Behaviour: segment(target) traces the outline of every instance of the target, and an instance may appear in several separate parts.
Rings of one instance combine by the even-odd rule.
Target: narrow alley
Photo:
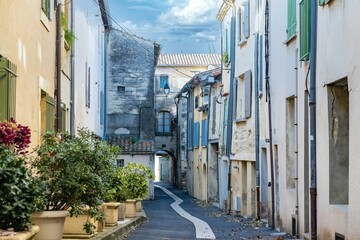
[[[195,199],[186,194],[182,191],[163,182],[157,182],[155,189],[155,196],[154,200],[143,201],[143,207],[148,219],[149,220],[125,237],[126,240],[137,240],[182,239],[261,239],[292,239],[289,235],[283,232],[279,232],[268,227],[265,222],[227,214],[219,208]],[[174,198],[179,198],[183,202],[178,206],[185,211],[182,217],[175,211],[176,207]],[[200,228],[205,225],[210,228]]]

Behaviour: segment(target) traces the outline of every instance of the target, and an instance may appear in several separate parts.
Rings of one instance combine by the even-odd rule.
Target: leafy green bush
[[[114,170],[114,158],[120,154],[120,149],[109,145],[88,130],[84,129],[80,129],[77,136],[72,136],[66,133],[58,133],[48,132],[43,135],[41,146],[36,149],[37,155],[33,162],[33,167],[36,174],[36,178],[43,183],[44,188],[43,195],[43,210],[69,210],[70,216],[82,214],[84,207],[89,207],[90,217],[101,219],[102,215],[98,208],[106,197],[111,185],[111,180]],[[84,226],[88,233],[92,233],[93,229],[89,221]]]
[[[154,179],[155,177],[153,173],[150,168],[141,164],[135,163],[128,163],[122,168],[120,168],[122,181],[123,185],[126,190],[128,194],[127,195],[128,199],[143,198],[147,196],[148,194],[148,187],[149,179]]]
[[[31,226],[31,221],[30,216],[35,211],[41,195],[41,189],[37,181],[31,178],[31,173],[28,168],[24,164],[24,156],[17,154],[0,144],[0,229],[14,228],[15,231],[21,231],[29,229]]]

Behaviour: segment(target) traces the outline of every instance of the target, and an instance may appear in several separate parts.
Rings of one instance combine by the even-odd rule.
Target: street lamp
[[[166,83],[164,87],[164,93],[166,97],[167,97],[170,92],[170,88],[168,84]]]

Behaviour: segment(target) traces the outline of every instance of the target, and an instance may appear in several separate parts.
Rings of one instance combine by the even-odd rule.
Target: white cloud
[[[188,1],[182,4],[174,1],[170,1],[177,5],[175,5],[170,8],[166,11],[161,13],[161,14],[158,18],[159,21],[164,24],[175,25],[183,25],[206,24],[215,21],[216,14],[219,8],[220,0],[186,0]]]
[[[211,34],[206,34],[202,32],[199,32],[195,34],[196,39],[200,39],[198,40],[202,39],[208,41],[214,41],[216,40],[216,36]]]

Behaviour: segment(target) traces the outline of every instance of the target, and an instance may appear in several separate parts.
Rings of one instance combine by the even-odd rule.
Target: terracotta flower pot
[[[84,211],[84,212],[76,217],[74,215],[73,217],[67,216],[65,220],[63,238],[90,238],[94,236],[98,230],[98,221],[94,218],[90,218],[87,210]],[[84,224],[88,221],[87,220],[96,227],[95,232],[94,234],[85,233],[87,232],[82,228],[84,228]]]
[[[125,217],[127,217],[131,218],[135,217],[136,213],[136,200],[134,199],[130,199],[126,201],[126,206]]]
[[[118,220],[120,221],[124,221],[125,217],[126,207],[126,203],[120,203],[120,205],[118,209]]]
[[[61,240],[62,238],[64,227],[64,223],[65,219],[68,214],[68,211],[41,211],[43,212],[39,212],[32,214],[32,219],[33,223],[39,226],[40,230],[36,236],[35,240]]]
[[[142,199],[141,198],[137,198],[136,201],[136,211],[139,212],[142,210]]]
[[[105,226],[110,227],[115,226],[117,225],[118,217],[118,209],[120,205],[120,203],[118,202],[111,202],[107,203],[103,203],[102,205],[104,210],[105,220]]]

